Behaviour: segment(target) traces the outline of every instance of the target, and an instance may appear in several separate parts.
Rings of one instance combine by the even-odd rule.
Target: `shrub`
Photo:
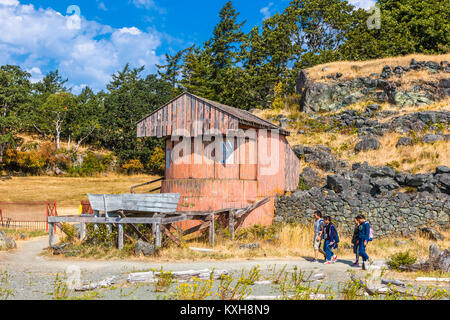
[[[124,165],[123,163],[122,168],[127,174],[131,174],[142,173],[144,169],[144,168],[143,164],[137,159],[132,159],[134,160],[128,160]]]
[[[297,188],[298,190],[305,191],[310,190],[311,188],[306,182],[305,178],[301,176],[299,179],[299,184]]]
[[[63,231],[65,235],[60,242],[67,243],[71,242],[70,243],[74,242],[78,235],[78,231],[76,227],[74,225],[66,223],[63,223],[62,226],[62,231]]]
[[[155,174],[162,175],[164,174],[166,164],[165,163],[165,151],[161,148],[156,146],[149,160],[147,167],[151,172]]]
[[[106,247],[112,247],[116,242],[117,244],[118,233],[116,229],[109,230],[105,224],[99,224],[96,229],[94,224],[87,224],[86,229],[87,238],[87,242],[97,245],[102,245]]]
[[[17,151],[12,149],[8,149],[5,154],[5,163],[8,168],[15,170],[21,171],[25,173],[37,174],[41,172],[45,165],[45,161],[42,156],[39,152],[35,150],[29,151]]]
[[[414,264],[417,260],[417,258],[413,256],[410,252],[411,251],[408,251],[404,252],[400,252],[395,254],[391,256],[387,262],[388,266],[393,270],[402,271],[401,266],[408,266]]]
[[[90,176],[101,173],[106,171],[109,159],[109,157],[105,157],[101,155],[97,155],[91,152],[88,152],[81,165],[77,167],[72,166],[68,168],[68,172],[70,176]]]

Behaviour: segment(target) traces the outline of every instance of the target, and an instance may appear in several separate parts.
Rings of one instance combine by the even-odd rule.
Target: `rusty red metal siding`
[[[254,128],[257,133],[256,138],[235,139],[235,156],[233,164],[224,164],[208,159],[206,153],[206,147],[211,142],[204,142],[198,147],[194,142],[194,137],[203,136],[213,130],[215,134],[225,135],[229,130],[248,129],[248,125],[240,126],[239,121],[236,117],[199,98],[188,94],[184,94],[142,121],[138,125],[138,137],[152,136],[167,137],[166,144],[166,152],[171,152],[178,142],[171,141],[171,136],[182,135],[184,139],[190,139],[193,152],[181,156],[190,163],[174,163],[172,155],[170,165],[166,166],[165,179],[162,184],[162,193],[181,193],[181,199],[178,211],[208,211],[232,208],[242,208],[270,196],[270,202],[251,213],[244,223],[244,228],[255,224],[264,225],[269,225],[273,223],[274,209],[274,200],[277,195],[281,195],[286,191],[292,191],[297,188],[299,177],[299,161],[286,139],[285,135],[273,134],[269,131]],[[269,159],[276,164],[275,170],[267,172],[268,165],[263,164]],[[193,227],[195,223],[187,222],[182,224],[183,228]],[[272,150],[272,146],[279,147]],[[199,159],[201,163],[194,161]]]

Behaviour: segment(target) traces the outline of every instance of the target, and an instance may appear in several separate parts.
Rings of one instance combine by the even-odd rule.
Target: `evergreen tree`
[[[109,93],[105,98],[104,106],[105,112],[100,124],[102,128],[100,132],[103,146],[115,152],[122,163],[128,160],[136,159],[140,160],[143,164],[147,163],[150,156],[154,148],[159,142],[155,139],[136,139],[136,126],[137,122],[173,98],[173,93],[171,84],[161,79],[158,79],[156,75],[150,75],[143,79],[142,74],[144,67],[131,69],[127,64],[123,70],[113,75],[113,79],[107,86]]]
[[[4,153],[8,146],[14,146],[17,138],[17,134],[21,128],[21,116],[24,111],[26,111],[26,104],[30,101],[31,85],[29,79],[32,75],[22,70],[17,66],[7,65],[0,67],[0,165],[2,165]]]
[[[179,51],[175,55],[165,54],[166,61],[167,65],[155,65],[159,69],[158,74],[162,80],[169,82],[173,88],[178,88],[179,80],[183,66],[181,63],[185,54],[191,51],[193,47]]]

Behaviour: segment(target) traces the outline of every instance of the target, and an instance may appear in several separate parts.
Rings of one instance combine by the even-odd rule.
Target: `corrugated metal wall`
[[[256,224],[263,225],[269,225],[273,223],[274,209],[274,199],[276,195],[282,195],[286,191],[292,191],[297,188],[299,179],[299,161],[290,147],[284,135],[273,134],[269,131],[257,129],[256,137],[243,140],[235,138],[235,157],[231,164],[223,164],[216,158],[214,162],[206,155],[208,146],[211,142],[194,143],[194,138],[188,137],[197,137],[212,133],[224,135],[230,131],[241,129],[245,130],[249,127],[240,126],[237,118],[193,96],[184,94],[142,121],[138,125],[138,137],[154,136],[161,137],[169,137],[166,141],[166,151],[171,153],[178,142],[171,141],[171,136],[181,136],[185,139],[190,139],[191,151],[179,155],[182,163],[173,163],[173,153],[170,157],[170,165],[166,165],[166,179],[162,184],[162,193],[178,193],[182,195],[178,211],[209,211],[230,208],[242,208],[267,197],[271,198],[270,202],[254,211],[245,221],[244,228]],[[182,223],[182,228],[188,228],[194,226],[193,222]],[[267,171],[270,167],[268,160],[275,164],[272,171]]]

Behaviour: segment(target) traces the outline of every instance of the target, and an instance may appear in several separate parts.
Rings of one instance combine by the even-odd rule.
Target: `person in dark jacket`
[[[369,257],[366,252],[366,248],[370,238],[370,225],[366,220],[364,215],[360,215],[358,218],[359,224],[360,222],[358,239],[359,243],[359,253],[362,258],[363,258],[363,262],[362,269],[365,270],[367,269],[367,262],[368,264],[370,258]]]
[[[355,253],[356,259],[352,266],[358,266],[359,268],[359,226],[360,224],[357,216],[356,218],[355,216],[354,221],[355,225],[353,234],[352,238],[353,252]]]
[[[325,231],[325,237],[324,250],[326,254],[326,260],[325,264],[331,264],[337,261],[337,255],[335,255],[332,251],[332,249],[336,249],[337,247],[337,232],[336,228],[332,222],[330,217],[328,216],[324,218],[325,226],[326,224]]]

